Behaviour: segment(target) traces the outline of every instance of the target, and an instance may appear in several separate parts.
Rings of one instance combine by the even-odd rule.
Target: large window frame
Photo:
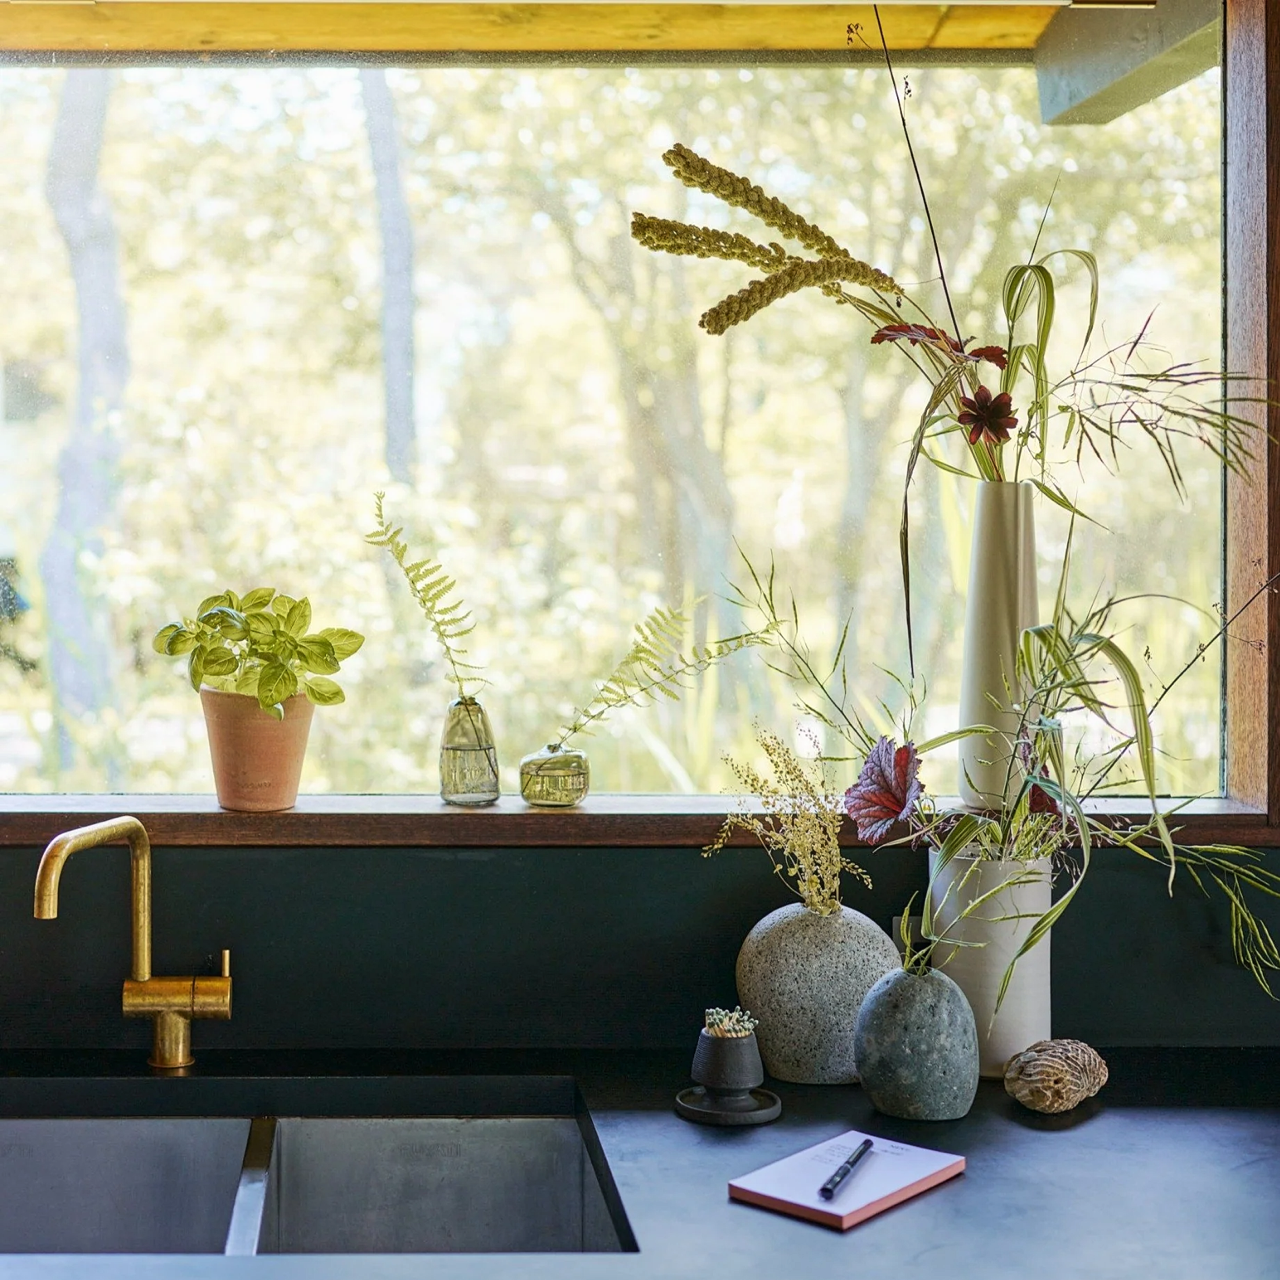
[[[290,61],[341,53],[355,59],[547,58],[595,52],[650,54],[845,57],[842,31],[869,6],[552,4],[206,3],[201,0],[127,0],[75,3],[28,0],[0,6],[0,60],[14,62],[134,61],[148,55],[175,61],[267,53]],[[246,815],[220,810],[213,795],[48,795],[0,794],[0,846],[37,846],[68,826],[131,811],[160,845],[600,847],[700,846],[712,839],[729,799],[717,796],[593,795],[572,811],[538,811],[509,796],[486,810],[451,809],[432,796],[303,796],[290,812]],[[1280,87],[1280,7],[1265,0],[1225,0],[1223,68],[1224,126],[1224,326],[1227,366],[1280,400]],[[1280,848],[1280,590],[1259,595],[1234,622],[1224,653],[1224,797],[1189,802],[1175,818],[1186,840]],[[1265,581],[1280,573],[1280,403],[1260,402],[1254,409],[1262,440],[1251,477],[1229,476],[1225,486],[1225,608],[1234,616]],[[991,60],[1026,60],[1025,46],[1056,12],[1054,6],[918,6],[885,9],[890,45],[944,58],[956,50],[983,46]],[[1137,799],[1101,803],[1116,819],[1140,821],[1148,808]],[[859,843],[850,823],[842,842]]]

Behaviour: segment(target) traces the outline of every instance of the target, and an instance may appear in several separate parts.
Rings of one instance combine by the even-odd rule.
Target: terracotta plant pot
[[[284,719],[279,721],[261,709],[255,697],[202,687],[200,692],[207,728],[215,785],[220,805],[229,810],[256,812],[281,811],[295,806],[314,706],[305,696],[297,695],[284,702]]]

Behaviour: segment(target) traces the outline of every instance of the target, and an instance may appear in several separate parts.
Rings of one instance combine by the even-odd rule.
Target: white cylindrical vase
[[[982,482],[978,484],[973,519],[969,584],[966,608],[960,700],[960,726],[989,725],[997,732],[960,740],[958,791],[963,804],[980,809],[1001,809],[1005,795],[1015,797],[1022,781],[1014,753],[1020,714],[1012,706],[1018,699],[1016,657],[1021,631],[1039,623],[1033,498],[1034,486],[1026,482]]]
[[[937,947],[932,961],[962,989],[974,1013],[978,1033],[980,1074],[985,1078],[1003,1078],[1006,1061],[1035,1042],[1051,1038],[1051,974],[1049,933],[1018,962],[998,1014],[995,1007],[1005,972],[1039,918],[1052,904],[1052,874],[1048,858],[1029,863],[958,855],[938,872],[936,854],[931,853],[930,870],[938,932],[953,940],[978,945]],[[960,916],[967,905],[1002,886],[1007,886],[961,921]],[[1015,877],[1023,878],[1024,883],[1008,883]]]

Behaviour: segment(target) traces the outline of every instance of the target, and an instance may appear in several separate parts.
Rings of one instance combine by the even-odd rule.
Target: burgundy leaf
[[[936,329],[916,324],[899,323],[884,326],[873,334],[870,341],[872,345],[906,339],[913,345],[923,342],[950,349],[953,353],[960,353],[962,349],[959,343],[948,335]]]
[[[897,323],[881,327],[870,337],[873,345],[905,339],[913,345],[923,342],[939,347],[974,364],[986,360],[1003,371],[1007,366],[1008,354],[1005,348],[997,345],[990,345],[966,351],[963,344],[945,332],[919,324]]]
[[[845,794],[845,811],[856,821],[859,838],[875,844],[885,838],[895,822],[907,816],[924,791],[918,777],[920,756],[911,742],[897,748],[892,739],[883,735],[869,753],[858,780]]]

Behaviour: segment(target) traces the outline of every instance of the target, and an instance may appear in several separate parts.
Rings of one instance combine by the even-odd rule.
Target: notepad
[[[964,1172],[964,1157],[879,1138],[857,1131],[849,1131],[729,1182],[729,1198],[844,1230]],[[819,1197],[819,1189],[833,1171],[847,1159],[862,1140],[871,1137],[874,1146],[828,1202]]]

